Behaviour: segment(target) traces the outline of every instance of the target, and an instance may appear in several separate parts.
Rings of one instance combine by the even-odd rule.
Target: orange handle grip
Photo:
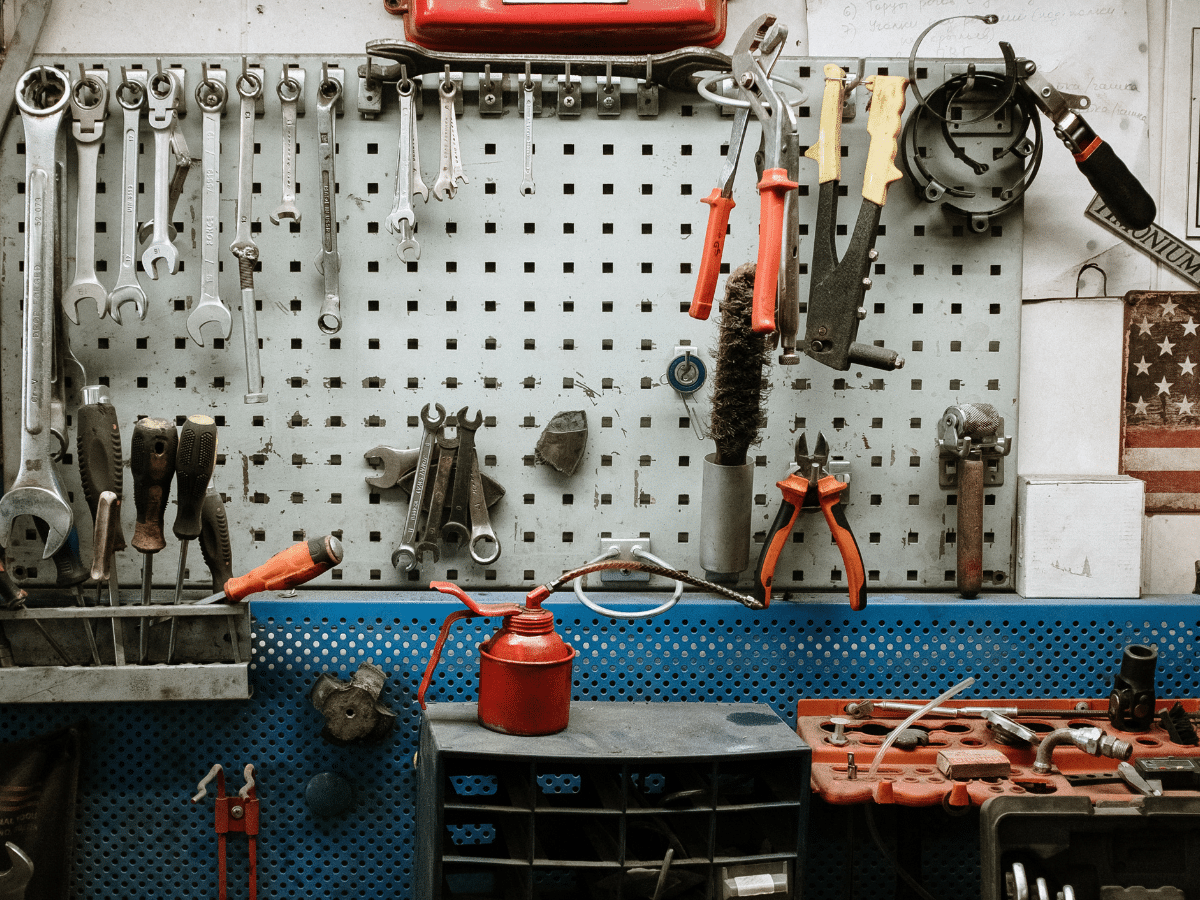
[[[714,188],[709,196],[700,201],[710,206],[703,252],[698,279],[689,314],[693,319],[708,320],[718,280],[730,213],[736,204],[731,197],[724,197],[719,188]]]
[[[783,501],[769,532],[756,568],[755,580],[756,588],[765,608],[769,607],[774,573],[778,559],[794,526],[807,491],[807,480],[794,473],[776,483],[783,495]]]
[[[818,484],[819,500],[824,516],[840,552],[847,575],[850,605],[853,610],[860,611],[866,607],[865,574],[861,554],[840,503],[840,493],[849,487],[832,476],[825,476]]]
[[[297,543],[276,554],[265,563],[244,575],[227,580],[224,587],[225,601],[237,602],[252,594],[270,590],[286,590],[303,584],[342,562],[343,554],[341,543],[331,535]]]
[[[785,199],[786,193],[797,188],[799,184],[788,179],[785,168],[766,169],[758,186],[760,197],[760,213],[759,242],[752,311],[752,331],[756,333],[769,333],[775,331],[775,303],[781,252]]]

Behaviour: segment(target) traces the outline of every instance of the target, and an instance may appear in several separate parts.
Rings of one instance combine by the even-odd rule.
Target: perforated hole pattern
[[[263,818],[259,846],[259,891],[274,898],[411,897],[416,783],[412,763],[419,723],[414,697],[442,621],[459,606],[437,601],[337,600],[318,594],[312,600],[255,602],[254,696],[246,702],[5,706],[1,719],[5,741],[30,736],[85,718],[92,724],[84,768],[74,859],[76,897],[132,896],[191,897],[214,888],[217,852],[211,801],[194,807],[188,802],[198,781],[215,761],[226,767],[231,792],[241,786],[241,767],[251,761],[258,769]],[[592,616],[571,600],[551,601],[559,632],[577,649],[575,700],[767,702],[792,726],[797,697],[930,697],[970,674],[978,679],[969,697],[1104,697],[1124,644],[1147,641],[1159,646],[1158,696],[1195,696],[1200,684],[1194,661],[1200,620],[1195,607],[1145,603],[953,602],[890,599],[856,615],[837,597],[829,602],[778,604],[761,614],[724,604],[686,600],[665,616],[626,623]],[[347,679],[365,659],[384,667],[388,679],[382,698],[399,716],[396,734],[380,746],[336,748],[320,740],[321,718],[307,698],[317,674],[328,671]],[[925,842],[925,868],[929,886],[938,897],[978,895],[978,828],[962,823],[950,837]],[[496,621],[477,619],[454,625],[428,699],[471,702],[476,698],[477,644],[496,629]],[[842,834],[814,829],[807,896],[841,896]],[[339,773],[354,785],[356,806],[342,818],[316,819],[302,800],[307,780],[324,770]],[[891,871],[874,853],[860,819],[855,883],[865,896],[891,896]],[[245,896],[245,840],[232,835],[229,842],[231,897]],[[496,791],[495,783],[463,783],[463,791]],[[515,594],[479,595],[481,602],[512,602]],[[462,833],[460,840],[482,840],[483,835]]]

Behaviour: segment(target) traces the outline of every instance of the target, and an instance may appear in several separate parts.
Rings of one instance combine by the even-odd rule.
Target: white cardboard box
[[[1031,598],[1140,598],[1144,499],[1144,482],[1125,475],[1022,475],[1018,479],[1016,589],[1021,596]]]

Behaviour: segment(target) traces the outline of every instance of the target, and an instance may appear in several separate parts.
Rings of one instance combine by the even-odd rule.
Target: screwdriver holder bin
[[[514,898],[634,898],[651,896],[661,876],[663,895],[688,900],[740,896],[725,885],[760,883],[786,885],[776,896],[799,897],[803,871],[810,750],[766,704],[573,703],[569,728],[559,734],[535,738],[500,735],[477,724],[474,703],[431,703],[423,716],[417,762],[416,897],[449,899],[483,896]]]

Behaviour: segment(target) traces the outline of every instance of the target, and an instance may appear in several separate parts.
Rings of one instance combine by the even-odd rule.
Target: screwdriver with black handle
[[[188,416],[179,434],[175,471],[177,486],[177,511],[172,533],[180,540],[180,550],[175,588],[172,603],[178,605],[182,592],[189,542],[202,533],[202,507],[215,465],[217,441],[217,427],[213,418],[202,415]],[[168,665],[172,660],[175,648],[177,622],[173,618],[170,628],[166,661]]]
[[[198,540],[203,557],[210,573],[214,592],[220,592],[223,585],[234,577],[231,542],[229,537],[228,520],[223,500],[220,493],[210,488],[204,499],[201,511],[201,532]],[[235,663],[242,663],[238,634],[239,616],[231,614],[228,618],[228,625],[232,656]]]
[[[174,423],[166,419],[145,417],[136,422],[131,440],[130,469],[134,484],[136,523],[132,544],[143,556],[142,605],[149,605],[153,578],[153,555],[165,547],[164,528],[164,515],[175,471],[178,443],[178,434]],[[139,623],[139,663],[145,662],[148,644],[148,632],[144,617]]]

